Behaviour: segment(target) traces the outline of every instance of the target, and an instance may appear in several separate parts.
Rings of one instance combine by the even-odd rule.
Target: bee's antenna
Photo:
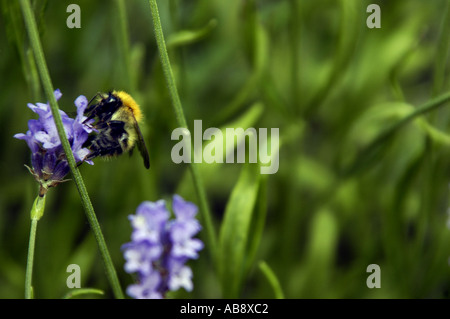
[[[101,95],[101,92],[97,92],[92,98],[89,102],[88,105],[90,105],[93,100],[100,95]]]

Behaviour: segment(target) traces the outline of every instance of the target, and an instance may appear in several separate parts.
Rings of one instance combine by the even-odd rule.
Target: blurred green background
[[[279,170],[276,174],[261,176],[257,201],[264,213],[253,215],[252,225],[260,223],[261,239],[242,281],[239,298],[273,298],[275,291],[258,265],[261,260],[272,269],[286,298],[448,298],[450,293],[448,202],[450,177],[449,150],[450,105],[446,104],[396,130],[392,136],[384,140],[374,156],[364,157],[364,149],[373,139],[422,104],[449,90],[447,57],[450,31],[449,1],[283,0],[171,0],[157,1],[171,62],[188,124],[192,129],[194,119],[201,119],[204,127],[280,128]],[[133,283],[133,277],[123,271],[124,260],[119,247],[130,240],[131,227],[127,218],[143,200],[170,199],[175,192],[198,205],[197,196],[187,164],[173,164],[171,132],[177,125],[158,55],[148,1],[49,1],[32,1],[53,86],[63,92],[58,106],[68,113],[76,111],[73,102],[80,94],[90,98],[99,91],[122,89],[134,96],[145,113],[145,123],[141,128],[150,151],[151,169],[145,171],[138,153],[106,161],[97,159],[94,166],[83,164],[80,169],[123,287]],[[45,102],[17,1],[1,0],[0,31],[0,150],[0,298],[23,298],[26,261],[30,225],[29,212],[39,187],[23,165],[30,165],[30,153],[26,143],[12,138],[15,133],[26,132],[28,119],[37,117],[25,106],[30,102]],[[104,289],[106,299],[112,296],[98,251],[73,180],[48,191],[45,215],[38,224],[33,284],[36,298],[60,298],[66,293],[67,265],[75,263],[81,266],[81,286]],[[245,164],[203,164],[199,166],[217,231],[221,225],[230,195],[235,187]],[[190,294],[182,290],[169,296],[177,298],[222,298],[224,294],[207,246],[198,259],[189,263],[194,273],[194,290]],[[373,2],[381,6],[381,29],[368,29],[366,7]],[[69,29],[66,24],[68,4],[77,3],[81,9],[81,29]],[[377,263],[381,268],[381,289],[368,289],[366,266]],[[209,246],[204,230],[199,237]]]

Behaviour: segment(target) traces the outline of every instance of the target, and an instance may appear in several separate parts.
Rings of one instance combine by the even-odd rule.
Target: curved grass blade
[[[66,294],[63,298],[64,299],[72,299],[72,298],[88,294],[95,294],[104,295],[104,293],[102,290],[93,288],[80,288],[78,289],[74,289]]]
[[[276,299],[285,299],[284,294],[279,281],[277,277],[273,271],[268,265],[265,261],[261,261],[258,265],[258,266],[260,270],[264,275],[268,281],[273,290]]]
[[[390,127],[381,133],[366,147],[362,150],[353,162],[343,173],[343,177],[348,177],[360,171],[372,163],[377,157],[387,141],[401,128],[414,119],[437,108],[450,100],[450,92],[447,92],[431,100],[419,107]]]
[[[223,293],[225,298],[238,298],[244,274],[250,226],[257,197],[260,180],[260,166],[257,164],[245,164],[243,167],[237,183],[233,189],[227,204],[219,235],[219,271],[221,278]]]
[[[175,33],[169,36],[166,44],[168,49],[176,48],[176,47],[188,45],[199,41],[208,36],[216,27],[218,23],[216,19],[211,19],[207,24],[207,25],[200,29],[196,30],[182,30]]]

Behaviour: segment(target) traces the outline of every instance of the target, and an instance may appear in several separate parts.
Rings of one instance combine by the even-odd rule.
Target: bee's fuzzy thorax
[[[127,93],[123,91],[114,91],[113,94],[120,98],[124,106],[128,107],[132,112],[134,116],[134,117],[138,123],[142,121],[143,116],[141,110],[139,106],[133,98]]]

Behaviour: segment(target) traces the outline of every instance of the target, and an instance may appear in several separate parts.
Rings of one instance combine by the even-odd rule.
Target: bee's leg
[[[97,92],[91,99],[88,104],[88,105],[92,103],[93,100],[97,97],[101,95],[101,92]]]
[[[94,118],[96,116],[94,115],[96,114],[92,113],[81,123],[87,125],[86,123],[90,120]]]
[[[91,152],[86,159],[92,159],[97,157],[108,156],[113,156],[122,154],[122,147],[118,139],[114,138],[110,135],[106,134],[101,135],[97,136],[90,142],[89,148]]]

